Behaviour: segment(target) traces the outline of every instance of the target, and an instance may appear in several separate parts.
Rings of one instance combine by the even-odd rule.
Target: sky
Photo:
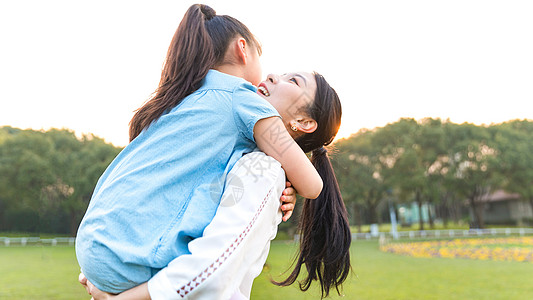
[[[360,129],[380,127],[404,117],[419,119],[429,117],[446,119],[458,123],[492,124],[515,119],[533,118],[533,1],[450,0],[442,1],[421,0],[343,1],[203,1],[221,14],[231,15],[246,24],[263,45],[262,65],[264,74],[300,71],[316,71],[322,73],[339,94],[343,107],[343,118],[338,137],[346,137]],[[157,87],[163,62],[171,39],[186,9],[198,1],[58,1],[22,0],[0,2],[0,125],[34,129],[65,128],[74,130],[78,135],[92,133],[118,146],[125,146],[128,142],[128,124],[135,110],[145,102]]]

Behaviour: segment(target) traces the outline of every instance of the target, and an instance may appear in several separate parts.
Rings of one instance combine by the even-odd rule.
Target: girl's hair
[[[351,234],[348,222],[347,213],[327,151],[324,147],[332,142],[339,128],[342,110],[339,98],[335,91],[320,74],[314,72],[317,88],[314,101],[307,109],[308,115],[317,121],[318,127],[313,133],[306,134],[296,140],[305,153],[312,152],[311,160],[321,177],[324,183],[322,191],[317,199],[306,199],[303,204],[302,214],[299,221],[300,245],[298,255],[295,259],[295,268],[285,281],[273,283],[282,286],[287,286],[295,282],[304,264],[307,270],[307,277],[300,284],[301,291],[306,291],[310,286],[313,280],[319,280],[323,297],[329,295],[330,288],[334,287],[340,295],[339,287],[346,280],[351,268],[349,250],[351,242]]]
[[[221,64],[230,62],[225,61],[225,54],[231,40],[239,36],[243,38],[261,53],[261,46],[246,26],[236,19],[226,15],[218,15],[209,5],[195,4],[190,7],[185,14],[176,31],[169,47],[158,87],[152,98],[136,111],[130,123],[129,135],[132,142],[143,130],[165,113],[180,104],[183,99],[200,87],[209,70]]]

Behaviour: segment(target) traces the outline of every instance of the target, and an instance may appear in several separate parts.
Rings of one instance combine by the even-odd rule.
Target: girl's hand
[[[280,200],[282,202],[281,209],[283,213],[283,218],[281,219],[285,222],[290,218],[293,212],[295,206],[296,200],[296,192],[289,181],[286,181],[286,187],[282,193]]]
[[[97,288],[91,283],[86,278],[83,273],[80,273],[79,278],[78,278],[80,283],[92,297],[92,300],[98,300],[113,299],[114,295],[101,291]]]

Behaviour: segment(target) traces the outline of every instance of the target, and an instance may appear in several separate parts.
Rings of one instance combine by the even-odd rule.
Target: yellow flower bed
[[[380,246],[380,250],[382,251],[411,256],[416,257],[428,257],[461,258],[486,260],[509,261],[533,262],[533,237],[515,237],[511,238],[470,239],[457,239],[446,241],[433,241],[405,243],[392,243]]]

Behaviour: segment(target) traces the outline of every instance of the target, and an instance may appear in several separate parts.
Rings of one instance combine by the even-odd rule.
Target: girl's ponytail
[[[130,128],[129,132],[131,141],[153,122],[166,112],[176,106],[188,95],[198,89],[207,73],[215,64],[216,60],[211,38],[206,28],[206,22],[210,20],[216,16],[216,12],[207,5],[195,4],[188,9],[178,27],[171,42],[164,65],[159,85],[153,97],[137,110],[130,123]]]
[[[313,164],[321,176],[324,183],[322,192],[317,199],[308,199],[304,201],[299,223],[300,245],[295,267],[287,279],[276,284],[286,286],[295,282],[300,272],[302,265],[306,264],[307,276],[303,281],[299,282],[301,290],[306,291],[310,286],[313,280],[319,280],[321,287],[322,297],[328,297],[331,287],[335,287],[338,293],[340,285],[346,280],[351,268],[349,250],[351,242],[351,235],[346,210],[334,172],[325,148],[321,147],[313,151],[311,159]]]
[[[180,104],[183,99],[200,87],[209,70],[221,64],[226,63],[225,58],[226,51],[232,39],[241,36],[261,53],[261,46],[246,26],[235,18],[225,15],[217,15],[211,7],[201,4],[195,4],[188,9],[177,30],[171,42],[163,69],[159,85],[152,98],[137,110],[130,123],[130,142],[135,138],[146,128],[165,113]]]
[[[164,65],[159,85],[152,98],[137,110],[130,123],[130,141],[136,138],[141,132],[165,113],[180,104],[183,99],[200,87],[209,70],[225,62],[225,54],[231,40],[239,36],[243,37],[247,42],[256,47],[260,54],[261,46],[246,26],[236,19],[226,15],[217,15],[211,7],[201,4],[195,4],[188,9],[179,25],[170,45]]]

